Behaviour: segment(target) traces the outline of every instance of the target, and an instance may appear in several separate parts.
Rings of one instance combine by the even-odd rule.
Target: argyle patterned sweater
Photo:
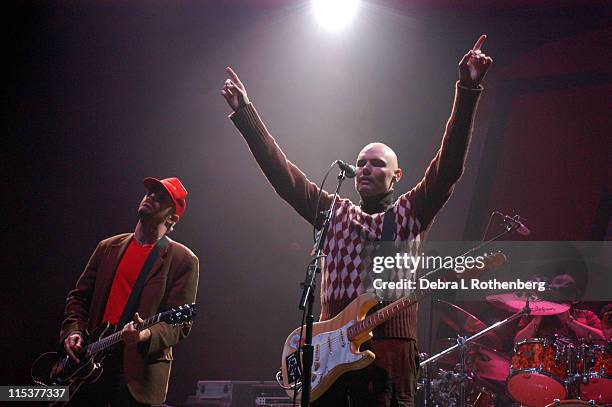
[[[464,88],[457,83],[453,108],[447,124],[440,148],[426,170],[423,178],[415,187],[400,196],[394,204],[393,215],[395,219],[394,243],[398,249],[414,254],[420,253],[425,233],[431,225],[435,216],[449,198],[455,184],[462,174],[471,135],[473,118],[482,88],[474,89]],[[376,242],[380,241],[385,212],[369,214],[347,199],[338,199],[324,247],[325,258],[321,286],[321,320],[331,319],[339,313],[353,300],[362,293],[372,290],[372,281],[376,276],[372,274],[370,257],[375,249]],[[296,166],[288,160],[266,127],[251,103],[229,116],[246,141],[252,153],[266,177],[278,194],[287,202],[309,223],[313,223],[319,188]],[[386,322],[375,331],[375,337],[416,339],[417,305],[405,309],[395,317]],[[329,210],[333,195],[323,190],[319,210]],[[397,281],[402,278],[414,278],[414,273],[403,275],[399,269],[388,281]],[[396,292],[398,297],[407,292]]]

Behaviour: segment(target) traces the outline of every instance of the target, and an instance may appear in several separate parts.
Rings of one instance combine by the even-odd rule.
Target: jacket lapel
[[[107,298],[111,288],[119,263],[127,249],[133,237],[133,233],[130,233],[116,242],[111,245],[109,251],[107,269],[110,272],[104,273],[105,279],[102,283],[102,290],[105,294],[104,298]]]
[[[116,272],[119,263],[133,236],[133,232],[122,236],[109,246],[107,254],[97,277],[96,288],[94,294],[94,299],[92,302],[92,313],[90,321],[90,330],[97,326],[101,321]]]

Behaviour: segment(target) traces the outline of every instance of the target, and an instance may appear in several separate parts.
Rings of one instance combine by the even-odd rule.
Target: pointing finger
[[[487,36],[483,34],[479,38],[472,49],[472,50],[476,51],[480,50],[483,44],[487,37]]]
[[[227,66],[226,69],[227,73],[229,74],[231,78],[238,86],[243,87],[243,86],[238,76],[231,67]]]

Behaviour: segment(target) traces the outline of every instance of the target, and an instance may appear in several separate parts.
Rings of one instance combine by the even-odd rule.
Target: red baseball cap
[[[168,192],[176,208],[176,215],[182,216],[186,208],[186,197],[188,193],[187,191],[179,179],[175,177],[168,178],[160,180],[152,177],[148,177],[143,180],[144,186],[149,190],[156,186],[161,186]]]

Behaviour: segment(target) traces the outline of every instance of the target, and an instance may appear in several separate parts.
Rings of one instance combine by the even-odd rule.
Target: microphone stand
[[[336,189],[329,209],[326,214],[321,232],[318,236],[316,244],[316,250],[311,261],[308,266],[305,279],[303,285],[303,290],[299,305],[300,310],[306,310],[306,326],[304,342],[302,346],[302,364],[301,393],[301,407],[308,407],[310,404],[311,382],[311,376],[313,360],[313,347],[312,343],[314,316],[313,311],[315,284],[316,275],[321,272],[321,259],[327,255],[323,251],[325,240],[333,214],[339,191],[343,181],[346,179],[346,171],[342,168],[337,178],[338,178],[338,184]]]

